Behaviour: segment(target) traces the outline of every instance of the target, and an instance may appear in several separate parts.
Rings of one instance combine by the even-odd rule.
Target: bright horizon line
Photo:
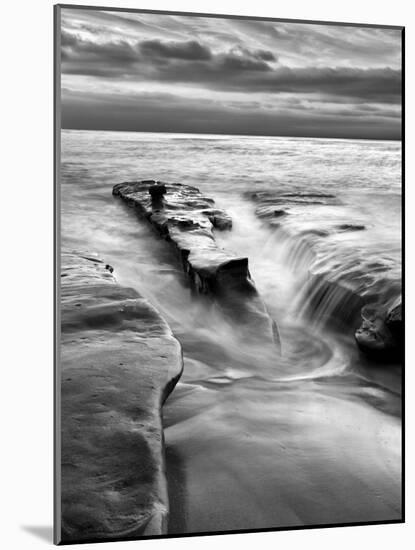
[[[398,142],[402,143],[402,138],[393,139],[375,138],[371,138],[335,137],[302,136],[282,135],[271,135],[249,134],[233,134],[217,133],[201,132],[197,133],[183,132],[148,131],[133,130],[99,129],[65,128],[61,127],[61,131],[97,132],[143,134],[181,135],[186,136],[207,136],[253,138],[275,138],[300,139],[342,141],[362,141],[385,142]]]

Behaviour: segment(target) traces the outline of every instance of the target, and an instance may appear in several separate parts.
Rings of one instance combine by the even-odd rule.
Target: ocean
[[[353,338],[354,322],[338,324],[331,313],[348,310],[344,289],[358,294],[369,303],[378,300],[388,307],[400,299],[401,286],[401,142],[355,140],[84,131],[64,130],[62,134],[61,174],[61,246],[96,254],[113,267],[118,282],[135,288],[158,308],[183,346],[185,368],[183,376],[163,409],[170,505],[170,533],[269,528],[334,523],[392,520],[401,517],[401,368],[399,364],[372,365],[359,353]],[[249,258],[250,273],[270,313],[279,326],[282,348],[280,360],[271,362],[261,349],[251,349],[221,312],[192,296],[172,250],[134,212],[111,195],[113,184],[142,178],[195,185],[233,217],[233,230],[216,234],[221,246]],[[317,194],[333,197],[333,204],[298,207],[279,224],[268,224],[256,215],[257,204],[249,198],[252,192],[277,192],[302,196]],[[338,290],[314,307],[312,298],[322,277],[337,284]],[[333,227],[342,227],[360,227],[356,230],[333,231]]]

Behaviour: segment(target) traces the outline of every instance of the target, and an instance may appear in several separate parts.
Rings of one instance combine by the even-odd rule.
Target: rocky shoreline
[[[62,509],[61,542],[69,543],[99,540],[108,540],[166,533],[168,512],[161,414],[162,405],[180,377],[183,367],[181,347],[168,326],[151,304],[133,289],[119,286],[112,273],[113,269],[96,257],[63,250],[61,257],[61,413],[61,505]]]
[[[344,210],[337,208],[342,206],[340,199],[332,194],[311,191],[285,192],[262,190],[244,193],[244,197],[255,203],[255,215],[272,228],[282,230],[287,237],[296,241],[296,245],[301,251],[302,259],[307,253],[309,260],[308,279],[303,290],[308,309],[311,315],[316,312],[323,318],[330,322],[337,321],[352,329],[359,349],[369,357],[379,361],[380,355],[385,360],[399,360],[403,354],[403,324],[400,299],[400,287],[389,275],[390,266],[386,263],[379,262],[375,265],[366,259],[364,254],[350,254],[346,263],[340,264],[333,263],[334,268],[327,271],[327,262],[321,261],[322,251],[334,258],[336,254],[337,236],[346,232],[359,233],[367,229],[363,223],[351,221],[344,217]],[[299,213],[306,221],[300,232],[295,221]],[[392,330],[388,320],[392,316],[394,321]]]
[[[71,543],[166,534],[169,508],[165,469],[162,406],[182,374],[183,360],[180,344],[156,309],[134,289],[121,286],[114,276],[112,267],[93,255],[66,250],[61,253],[61,480],[61,505],[62,509],[61,542]],[[280,349],[278,329],[256,288],[249,270],[248,259],[219,248],[214,232],[232,230],[232,218],[193,186],[147,180],[114,185],[113,193],[149,222],[156,232],[174,248],[193,292],[215,302],[241,334],[245,342],[270,346],[273,354]],[[343,317],[348,310],[350,324],[356,323],[355,339],[362,352],[376,360],[395,360],[402,358],[403,342],[402,305],[396,302],[391,308],[368,307],[366,294],[344,287],[336,314]],[[273,227],[280,227],[300,206],[336,204],[335,196],[312,193],[283,195],[255,192],[247,196],[257,204],[256,215]],[[310,271],[311,305],[316,307],[332,293],[338,295],[341,281]],[[313,256],[313,239],[323,238],[330,229],[316,226],[304,235],[301,246],[309,247]],[[365,226],[352,223],[339,223],[337,219],[332,231],[363,231]],[[355,316],[362,310],[363,325],[357,329]]]
[[[213,199],[206,197],[195,187],[178,183],[169,184],[150,180],[120,183],[114,186],[113,195],[119,197],[149,222],[159,235],[172,244],[177,251],[179,259],[193,289],[200,294],[208,295],[215,300],[224,312],[245,331],[247,337],[279,345],[279,337],[276,323],[271,318],[249,272],[248,259],[219,248],[214,236],[214,230],[229,230],[232,226],[232,221],[225,211],[216,208]]]
[[[61,252],[61,504],[62,510],[61,541],[67,543],[116,539],[166,534],[169,505],[166,485],[161,410],[163,403],[181,376],[183,365],[181,347],[166,323],[152,305],[135,290],[118,285],[112,267],[93,255],[65,250]],[[147,219],[160,235],[174,245],[193,292],[208,296],[220,306],[244,332],[244,337],[264,341],[279,350],[278,328],[269,315],[249,273],[248,260],[221,249],[216,243],[213,230],[230,230],[233,222],[224,211],[216,208],[212,199],[203,196],[196,188],[179,184],[156,184],[153,180],[115,185],[113,194],[120,197]]]

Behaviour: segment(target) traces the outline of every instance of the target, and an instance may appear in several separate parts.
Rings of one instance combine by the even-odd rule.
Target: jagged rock
[[[388,312],[386,316],[385,323],[387,327],[390,331],[395,339],[403,354],[402,347],[404,343],[404,322],[402,316],[402,305],[400,302],[399,304],[391,308]]]
[[[113,268],[94,257],[65,251],[61,257],[61,293],[60,410],[59,420],[61,437],[61,541],[67,543],[161,534],[166,532],[168,509],[161,416],[161,406],[180,376],[183,364],[180,345],[156,310],[134,290],[120,286],[112,274]]]
[[[148,220],[160,235],[175,246],[184,270],[188,276],[192,286],[199,293],[213,295],[224,310],[241,324],[245,324],[250,330],[251,336],[255,333],[257,337],[274,342],[277,333],[275,324],[269,316],[250,276],[247,258],[239,257],[218,247],[212,229],[230,229],[232,219],[223,211],[215,208],[213,199],[206,197],[195,187],[178,183],[162,183],[166,190],[161,205],[155,209],[149,193],[152,184],[142,181],[117,184],[113,189],[113,195],[118,196]]]
[[[403,326],[401,314],[401,306],[400,304],[388,312],[381,306],[373,306],[367,305],[362,308],[362,323],[355,333],[355,339],[360,349],[368,356],[377,360],[387,360],[400,359],[403,351],[401,346],[403,342]]]
[[[220,230],[232,229],[232,218],[228,215],[223,210],[215,209],[208,209],[201,212],[206,215],[211,222],[214,227]]]

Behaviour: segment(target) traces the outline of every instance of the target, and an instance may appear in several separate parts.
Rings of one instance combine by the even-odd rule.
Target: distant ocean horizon
[[[311,139],[315,140],[356,141],[393,142],[402,142],[402,137],[393,139],[375,138],[366,138],[362,137],[358,138],[345,136],[341,137],[303,136],[267,134],[234,134],[218,133],[198,132],[199,133],[186,132],[148,131],[117,129],[99,129],[62,127],[60,132],[69,132],[73,131],[84,132],[130,133],[137,134],[165,135],[188,136],[196,137],[200,136],[225,137],[248,137],[269,138],[276,137],[274,138]]]

